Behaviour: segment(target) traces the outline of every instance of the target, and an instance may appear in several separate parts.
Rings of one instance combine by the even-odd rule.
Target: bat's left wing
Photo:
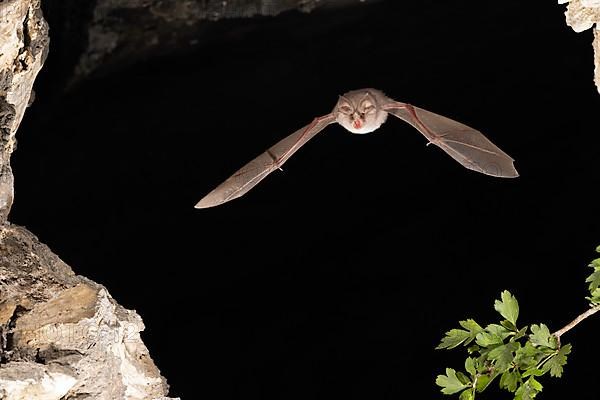
[[[203,198],[196,204],[195,208],[206,208],[216,206],[241,196],[245,194],[269,174],[282,166],[297,150],[328,125],[336,121],[333,113],[326,116],[315,118],[313,122],[297,131],[285,138],[251,161]]]
[[[480,132],[461,123],[406,103],[392,101],[382,107],[385,111],[409,123],[423,134],[429,141],[442,149],[466,168],[497,177],[517,177],[518,173],[513,164],[514,160],[507,154],[495,145]]]

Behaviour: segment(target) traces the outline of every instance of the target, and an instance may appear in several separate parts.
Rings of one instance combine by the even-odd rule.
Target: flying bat
[[[428,144],[436,145],[466,168],[491,176],[510,178],[518,176],[513,159],[495,145],[480,132],[456,121],[406,103],[398,102],[388,97],[381,91],[369,88],[352,91],[340,96],[338,102],[331,113],[314,119],[311,123],[285,138],[248,163],[198,202],[195,208],[206,208],[216,206],[244,195],[268,175],[282,166],[296,151],[327,126],[336,122],[354,134],[366,134],[374,131],[382,125],[390,114],[410,124],[426,137]]]

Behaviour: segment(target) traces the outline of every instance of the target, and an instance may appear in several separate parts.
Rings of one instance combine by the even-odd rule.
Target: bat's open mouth
[[[355,119],[353,122],[353,127],[356,129],[361,129],[361,128],[363,125],[363,121],[360,119]]]

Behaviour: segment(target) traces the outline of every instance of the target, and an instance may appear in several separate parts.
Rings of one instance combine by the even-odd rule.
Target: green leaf
[[[468,373],[472,376],[475,376],[477,371],[476,372],[475,361],[473,358],[469,357],[465,360],[465,368]]]
[[[591,297],[587,297],[585,298],[592,302],[592,306],[600,305],[600,288],[598,288],[591,293],[592,296]]]
[[[438,375],[436,379],[436,384],[441,387],[442,387],[441,392],[448,395],[457,393],[463,390],[469,386],[469,385],[462,383],[456,375],[456,371],[451,368],[446,368],[446,375]]]
[[[459,371],[456,371],[456,375],[460,382],[466,385],[472,386],[471,385],[471,379],[468,377],[463,373]]]
[[[475,398],[473,389],[469,389],[471,390],[466,390],[461,393],[459,397],[459,400],[474,400]]]
[[[557,351],[556,355],[548,360],[543,364],[542,369],[545,372],[550,371],[550,375],[553,377],[561,377],[563,372],[563,367],[567,362],[567,356],[571,351],[572,345],[568,344],[563,346]]]
[[[541,376],[545,374],[545,372],[537,368],[530,368],[526,370],[522,375],[523,378],[531,376]]]
[[[484,331],[477,334],[476,339],[476,343],[481,346],[486,347],[497,344],[502,344],[505,338],[510,335],[510,331],[500,325],[496,324],[491,324],[486,327]]]
[[[534,324],[530,326],[532,334],[529,335],[531,343],[535,346],[544,346],[549,348],[556,349],[557,347],[557,341],[555,337],[551,334],[548,328],[545,324],[538,325]]]
[[[476,384],[476,388],[477,392],[481,392],[485,390],[493,380],[493,377],[486,375],[482,375],[478,377]]]
[[[506,290],[501,293],[501,300],[496,300],[494,306],[495,310],[499,312],[502,316],[516,326],[516,322],[518,317],[519,312],[519,308],[518,303],[516,299],[509,291]]]
[[[521,369],[528,369],[537,365],[537,363],[546,355],[541,350],[533,346],[531,342],[527,341],[525,345],[516,351],[515,357],[513,362]]]
[[[479,324],[472,319],[468,319],[463,321],[459,321],[459,324],[465,329],[472,333],[478,333],[482,331],[483,329]]]
[[[475,386],[477,392],[483,392],[493,381],[499,374],[497,372],[493,372],[491,373],[478,376]]]
[[[600,244],[598,247],[597,245],[596,252],[600,253]]]
[[[511,331],[516,332],[518,331],[517,327],[511,322],[507,320],[503,320],[500,324],[507,329]]]
[[[472,319],[467,319],[458,323],[465,329],[453,329],[447,332],[446,331],[446,336],[442,339],[441,343],[435,349],[451,349],[456,347],[462,344],[466,345],[473,341],[478,333],[482,332],[483,328]]]
[[[600,267],[597,267],[597,270],[590,275],[586,280],[586,282],[590,282],[589,288],[590,292],[592,292],[597,289],[600,285]]]
[[[541,392],[543,388],[543,387],[533,376],[531,377],[530,377],[526,383],[528,384],[534,389],[539,392]]]
[[[517,340],[525,336],[528,328],[526,325],[523,329],[522,327],[516,334],[515,333],[514,340]]]
[[[502,374],[500,381],[500,387],[505,389],[513,393],[516,391],[518,384],[520,380],[520,375],[518,371],[507,371]]]
[[[519,387],[515,394],[514,400],[533,400],[536,396],[542,389],[542,385],[533,378],[535,377],[530,377],[526,382]]]
[[[514,352],[521,347],[520,343],[516,342],[512,342],[499,346],[491,350],[488,354],[488,359],[493,360],[495,368],[499,373],[502,373],[508,369],[512,362],[514,358]]]
[[[445,337],[441,340],[440,344],[435,349],[450,349],[454,348],[458,346],[467,340],[471,336],[469,332],[461,329],[452,329],[446,333]]]

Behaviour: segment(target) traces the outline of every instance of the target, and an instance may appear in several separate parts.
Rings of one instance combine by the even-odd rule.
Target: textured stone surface
[[[15,134],[31,100],[33,83],[47,56],[49,43],[48,27],[42,15],[39,0],[5,0],[0,3],[0,400],[117,399],[164,399],[168,392],[168,386],[150,357],[147,349],[141,340],[140,333],[144,328],[141,318],[133,311],[124,309],[112,299],[105,288],[83,277],[76,276],[72,270],[26,229],[11,224],[6,220],[13,201],[13,177],[10,165],[10,157],[16,145]]]
[[[12,205],[14,195],[13,190],[13,177],[10,165],[10,157],[16,145],[15,133],[23,117],[26,108],[30,101],[34,81],[45,60],[48,49],[48,27],[42,16],[39,0],[6,0],[0,3],[0,180],[0,223],[5,222]]]
[[[242,35],[250,27],[248,17],[271,17],[293,10],[307,13],[317,9],[344,7],[378,1],[374,0],[207,0],[98,0],[94,2],[79,0],[48,0],[47,8],[53,25],[53,35],[58,35],[59,59],[64,68],[73,68],[65,79],[73,84],[95,73],[103,74],[146,58],[175,51],[183,51],[197,45],[223,39],[230,35]],[[214,24],[223,20],[228,24]],[[243,23],[237,19],[246,19]]]
[[[599,30],[600,14],[600,0],[559,0],[559,4],[568,3],[567,10],[565,13],[567,24],[573,28],[576,32],[581,32],[594,27],[594,39],[593,44],[594,52],[595,74],[595,82],[598,90],[600,93],[600,34]]]
[[[139,335],[144,328],[141,318],[133,311],[125,309],[115,302],[104,287],[73,273],[71,269],[24,228],[6,224],[0,233],[0,398],[8,400],[19,399],[74,399],[85,398],[106,400],[123,399],[133,400],[166,399],[168,385],[153,362]]]

